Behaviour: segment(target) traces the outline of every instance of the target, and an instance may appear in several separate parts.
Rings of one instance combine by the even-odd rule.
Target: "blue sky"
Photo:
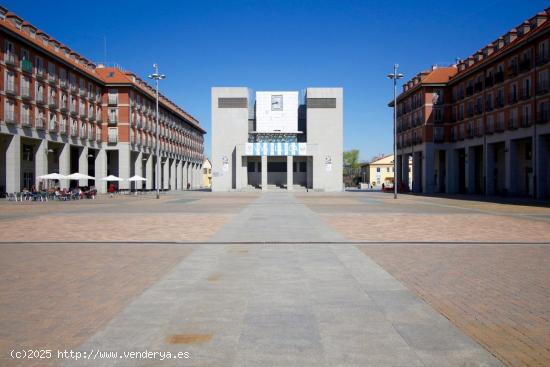
[[[145,77],[155,61],[168,78],[161,84],[162,92],[197,118],[206,129],[210,131],[210,87],[215,86],[246,86],[256,90],[299,90],[309,86],[339,86],[344,88],[344,149],[359,148],[362,161],[392,150],[392,113],[386,104],[392,97],[392,84],[386,77],[395,62],[401,64],[401,72],[410,77],[433,64],[449,65],[458,57],[466,57],[529,17],[549,6],[547,1],[540,0],[432,1],[329,1],[315,0],[289,1],[285,0],[269,1],[96,1],[92,3],[79,1],[10,1],[3,1],[4,6],[92,61],[104,61],[104,39],[107,39],[107,60]],[[210,137],[207,133],[205,153],[210,157]]]

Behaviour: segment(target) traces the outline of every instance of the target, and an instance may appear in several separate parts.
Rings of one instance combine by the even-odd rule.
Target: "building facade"
[[[382,184],[386,186],[393,186],[394,176],[394,156],[393,155],[386,155],[375,158],[369,162],[361,164],[361,179],[363,183],[367,183],[372,188],[381,188]]]
[[[343,157],[343,90],[339,88],[306,88],[304,101],[300,104],[298,91],[286,91],[256,92],[254,101],[250,89],[242,87],[231,88],[223,87],[214,87],[212,93],[212,191],[244,190],[254,188],[268,189],[283,188],[288,190],[299,189],[310,189],[324,191],[341,191],[343,187],[342,179]]]
[[[212,182],[212,167],[209,159],[205,159],[202,166],[203,172],[203,178],[202,187],[207,188],[211,188]]]
[[[450,67],[434,67],[418,74],[403,86],[403,91],[397,99],[397,180],[406,186],[411,184],[413,192],[434,193],[457,193],[522,196],[528,196],[544,200],[550,198],[550,93],[549,84],[550,8],[547,8],[476,52],[471,56]],[[412,157],[412,185],[409,181],[408,162]]]
[[[38,176],[54,172],[66,175],[77,172],[100,178],[112,174],[126,179],[134,175],[145,177],[148,181],[132,183],[133,188],[154,188],[156,180],[154,166],[161,163],[161,187],[165,189],[184,189],[189,181],[191,187],[199,187],[202,181],[201,168],[203,160],[203,136],[205,132],[194,118],[163,96],[159,100],[159,116],[160,133],[158,143],[155,137],[155,91],[146,83],[131,72],[94,64],[6,9],[0,7],[0,44],[2,48],[0,65],[0,192],[16,192],[34,185],[39,186]],[[101,192],[106,192],[106,182],[99,180],[72,182],[61,180],[61,186],[76,185],[86,186],[93,185]],[[119,182],[120,189],[130,189],[130,182]],[[162,157],[157,161],[155,147],[159,143]]]

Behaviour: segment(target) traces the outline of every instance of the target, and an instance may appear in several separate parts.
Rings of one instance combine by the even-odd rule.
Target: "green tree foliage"
[[[353,149],[348,151],[344,151],[343,156],[344,166],[350,167],[352,169],[357,169],[360,167],[359,160],[359,150],[357,149]]]

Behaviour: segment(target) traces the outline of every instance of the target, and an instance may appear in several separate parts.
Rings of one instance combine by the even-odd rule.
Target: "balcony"
[[[62,102],[60,107],[60,111],[62,112],[66,112],[68,111],[67,104],[66,102]]]
[[[87,139],[88,134],[87,129],[83,128],[84,129],[81,129],[80,135],[80,139],[84,140]]]
[[[514,104],[518,102],[518,100],[517,95],[513,94],[514,95],[510,95],[508,99],[508,104]]]
[[[111,144],[116,144],[118,141],[118,135],[113,134],[109,134],[108,139],[108,143]]]
[[[508,124],[508,129],[513,130],[514,130],[518,128],[518,124],[516,119],[512,118],[510,118]]]
[[[68,131],[68,126],[66,122],[60,125],[60,128],[59,133],[62,135],[66,135]]]
[[[56,86],[56,80],[55,75],[49,74],[48,75],[48,83],[53,86]]]
[[[37,104],[44,105],[45,103],[45,99],[43,93],[39,92],[38,92],[36,96],[36,102]]]
[[[486,134],[491,135],[489,134],[493,134],[495,130],[494,123],[495,122],[487,122]]]
[[[44,78],[44,69],[42,68],[37,67],[36,72],[36,79],[43,80]]]
[[[96,142],[98,142],[98,143],[102,142],[101,131],[101,129],[96,129]]]
[[[35,120],[35,128],[39,130],[44,130],[45,126],[45,123],[44,118],[38,117]]]
[[[24,127],[30,127],[31,125],[29,116],[27,115],[28,116],[24,116],[22,121],[21,124]]]
[[[118,102],[118,98],[117,97],[109,96],[108,101],[108,105],[112,106],[116,106]]]
[[[547,81],[544,83],[541,82],[537,83],[536,94],[539,96],[548,93],[548,83]]]
[[[66,79],[60,78],[59,80],[59,84],[61,88],[66,90],[68,85],[67,86],[67,82]]]
[[[79,115],[80,118],[83,119],[87,119],[87,115],[85,111],[81,111]]]
[[[526,100],[530,98],[531,97],[530,90],[531,89],[521,89],[519,99],[522,100]]]
[[[88,97],[87,96],[87,93],[85,89],[80,89],[79,91],[79,95],[84,98]]]
[[[16,95],[16,91],[15,84],[12,80],[11,82],[7,82],[5,90],[6,94],[12,95],[12,96]]]
[[[531,59],[529,58],[525,59],[523,59],[519,64],[519,72],[522,73],[531,70]]]
[[[51,109],[57,109],[58,106],[57,101],[50,99],[48,103],[48,107]]]
[[[514,77],[518,75],[518,69],[517,65],[513,65],[509,67],[508,67],[507,71],[508,75],[508,77]]]
[[[474,84],[474,92],[480,92],[484,89],[483,88],[482,82],[478,82]]]
[[[548,111],[544,111],[540,112],[540,110],[538,114],[537,113],[537,118],[536,123],[539,124],[543,124],[548,123],[550,119],[550,113],[549,115]]]
[[[504,121],[497,121],[495,129],[496,132],[503,132],[505,129],[504,125]]]
[[[76,126],[72,126],[71,129],[71,137],[77,137],[78,135],[78,130]]]
[[[495,100],[496,104],[496,108],[503,108],[504,106],[504,98],[501,96],[497,96],[497,98]]]
[[[16,124],[15,117],[14,113],[13,112],[11,113],[7,113],[4,120],[6,124],[10,124],[12,125]]]
[[[30,89],[27,85],[25,88],[25,86],[21,88],[21,98],[25,100],[31,100],[32,98],[30,91]]]
[[[96,134],[92,131],[90,131],[90,133],[88,135],[88,140],[91,141],[95,140],[95,138]]]
[[[56,128],[57,122],[56,120],[50,120],[49,123],[48,128],[49,132],[56,132]]]
[[[524,128],[532,126],[532,121],[530,117],[522,117],[520,120],[520,124],[519,122],[520,127]]]
[[[9,51],[6,55],[5,60],[4,59],[6,65],[15,67],[17,63],[16,60],[16,56],[14,53],[10,52]]]
[[[117,124],[117,120],[116,116],[109,116],[108,119],[108,124],[111,125],[115,125]]]
[[[482,105],[476,105],[474,111],[475,114],[478,115],[483,113],[483,109]]]
[[[21,67],[22,71],[28,73],[32,74],[33,69],[33,65],[31,61],[26,59],[25,59],[21,61]]]
[[[548,64],[549,59],[548,55],[539,55],[536,60],[536,66],[541,66],[546,64],[547,62]]]

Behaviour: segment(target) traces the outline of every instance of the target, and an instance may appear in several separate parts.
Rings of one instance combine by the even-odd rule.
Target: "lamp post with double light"
[[[396,115],[397,107],[396,103],[397,81],[399,79],[403,79],[404,75],[398,72],[399,65],[394,63],[394,69],[393,73],[386,75],[389,79],[393,80],[393,84],[394,88],[393,93],[393,136],[394,170],[394,199],[397,199],[397,189],[398,185],[397,180],[397,148],[396,125]]]
[[[156,198],[159,199],[160,195],[160,166],[161,162],[160,153],[160,146],[159,133],[160,129],[159,120],[159,81],[167,77],[163,74],[159,74],[158,69],[158,65],[153,63],[154,73],[147,76],[151,79],[155,80],[156,84],[156,137],[156,155],[157,159],[155,179],[156,189]]]

